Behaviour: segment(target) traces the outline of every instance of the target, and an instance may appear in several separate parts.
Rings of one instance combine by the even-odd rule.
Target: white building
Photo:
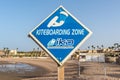
[[[80,61],[87,61],[100,62],[105,62],[105,57],[104,53],[80,53]]]
[[[9,54],[16,55],[17,55],[17,50],[10,50]]]

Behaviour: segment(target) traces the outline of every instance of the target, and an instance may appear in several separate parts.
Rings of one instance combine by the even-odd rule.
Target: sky
[[[57,8],[61,5],[63,6],[73,15],[79,20],[94,33],[92,35],[80,48],[81,49],[87,49],[87,47],[92,45],[96,46],[99,45],[103,45],[106,47],[111,46],[115,43],[119,43],[120,45],[120,36],[119,38],[120,32],[120,0],[0,0],[0,49],[7,47],[10,49],[14,49],[18,48],[18,50],[23,51],[29,51],[33,49],[34,48],[38,48],[38,46],[32,39],[28,37],[28,33],[42,21],[47,17]]]

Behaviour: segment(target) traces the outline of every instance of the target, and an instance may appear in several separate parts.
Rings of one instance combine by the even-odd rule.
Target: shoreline
[[[49,67],[50,66],[54,67],[55,68],[56,67],[57,69],[57,66],[55,62],[50,58],[49,57],[47,58],[0,58],[0,62],[1,61],[5,62],[3,61],[11,63],[9,62],[11,62],[15,63],[13,62],[19,62],[29,64],[34,66],[43,67],[49,70],[53,70],[53,69]],[[44,66],[46,65],[50,65],[48,66]]]
[[[81,73],[79,77],[78,72],[79,74],[78,70],[79,66],[78,68],[78,61],[76,60],[68,60],[65,64],[64,66],[65,70],[65,80],[119,80],[120,78],[120,65],[115,64],[111,63],[107,63],[91,62],[81,62],[80,65],[81,69],[80,73]],[[13,62],[13,63],[17,62],[20,63],[24,63],[29,64],[33,66],[38,67],[35,71],[31,73],[27,72],[23,75],[18,75],[14,73],[3,73],[3,75],[0,71],[0,78],[3,80],[57,80],[57,64],[50,58],[36,58],[38,59],[34,58],[0,58],[0,61]],[[105,67],[106,69],[106,77],[105,74]],[[5,76],[8,75],[7,77]],[[10,78],[7,78],[8,77]]]
[[[18,74],[17,72],[0,72],[0,78],[3,80],[23,80],[29,78],[27,79],[31,78],[40,77],[46,75],[51,72],[53,72],[57,70],[57,66],[55,66],[55,63],[49,58],[50,59],[46,58],[48,59],[44,58],[46,59],[41,58],[43,59],[39,58],[35,59],[37,58],[0,58],[0,65],[4,64],[8,64],[9,62],[9,64],[18,63],[28,64],[37,68],[32,72],[26,72],[22,74]],[[6,77],[5,75],[10,75]]]

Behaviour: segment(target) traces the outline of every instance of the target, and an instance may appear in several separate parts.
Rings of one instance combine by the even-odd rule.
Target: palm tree
[[[94,51],[96,47],[93,47]]]
[[[118,49],[120,52],[120,45],[118,45]]]
[[[100,48],[98,45],[97,47],[98,51]]]
[[[101,45],[102,50],[104,47],[104,45]]]
[[[90,50],[90,46],[88,46],[88,50]]]
[[[39,52],[39,47],[37,49]]]
[[[15,49],[18,50],[18,48]]]
[[[114,46],[112,46],[111,48],[113,51],[114,47]]]
[[[8,57],[9,53],[9,48],[5,48],[3,49],[6,57]]]
[[[94,48],[94,45],[91,46],[93,51]]]
[[[114,49],[117,50],[119,44],[118,43],[114,43]]]
[[[16,48],[16,52],[15,55],[18,55],[18,48]]]
[[[35,52],[35,48],[33,48],[33,50],[31,54],[31,57],[34,57]]]
[[[33,48],[33,51],[35,51],[35,48]]]
[[[90,46],[92,47],[92,54],[94,49],[95,51],[95,49],[94,45]]]
[[[117,44],[116,49],[119,50],[120,46],[119,44]]]
[[[3,48],[4,54],[6,57],[6,48]]]

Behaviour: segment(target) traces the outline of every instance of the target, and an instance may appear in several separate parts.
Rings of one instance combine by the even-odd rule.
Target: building
[[[84,62],[82,61],[86,61],[99,62],[105,62],[105,57],[104,53],[80,53],[79,57],[79,61]]]
[[[105,62],[105,54],[103,53],[87,53],[86,57],[86,61],[101,62]]]
[[[0,56],[1,56],[5,55],[3,50],[0,50]]]

